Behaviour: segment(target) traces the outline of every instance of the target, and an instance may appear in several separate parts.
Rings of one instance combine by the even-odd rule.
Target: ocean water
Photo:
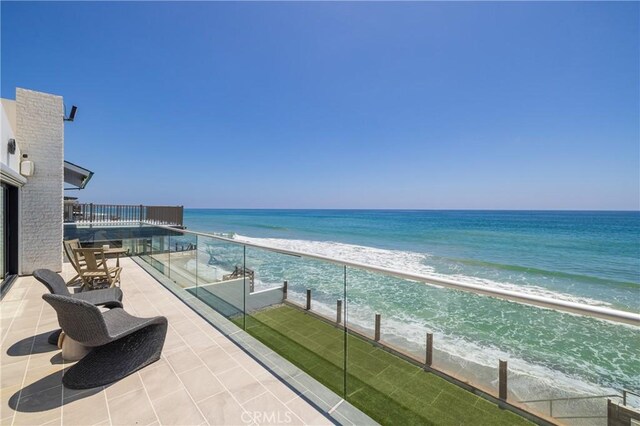
[[[636,312],[640,312],[640,212],[434,211],[256,210],[226,210],[186,209],[185,224],[189,230],[233,234],[235,239],[317,254],[461,281]],[[499,359],[508,359],[513,376],[510,389],[522,399],[570,394],[601,394],[622,389],[640,390],[640,330],[634,327],[542,309],[349,269],[347,276],[348,322],[370,331],[375,312],[383,313],[383,339],[418,354],[424,352],[424,333],[433,331],[437,350],[450,357],[448,366],[457,365],[467,374],[486,375],[477,379],[495,385],[494,370]],[[302,300],[306,288],[314,288],[314,309],[334,312],[336,298],[342,298],[343,284],[341,269],[335,266],[252,250],[247,250],[248,266],[257,269],[261,285],[281,283],[283,278],[290,280],[290,297]]]

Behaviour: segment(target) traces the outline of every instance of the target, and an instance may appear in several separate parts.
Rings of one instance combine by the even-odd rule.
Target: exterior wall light
[[[27,154],[23,154],[23,159],[20,163],[20,174],[23,176],[28,177],[33,176],[33,175],[35,171],[35,166],[33,161],[27,160],[28,156]]]
[[[73,122],[77,111],[77,106],[73,105],[71,109],[71,111],[68,117],[64,117],[64,121],[66,121]]]

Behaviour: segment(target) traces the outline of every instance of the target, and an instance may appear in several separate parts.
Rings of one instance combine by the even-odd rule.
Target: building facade
[[[62,97],[30,90],[17,88],[15,100],[1,99],[1,134],[0,149],[2,153],[0,168],[2,184],[0,230],[0,278],[5,286],[10,283],[11,276],[31,274],[35,269],[44,268],[60,271],[62,267],[64,161],[64,106]]]

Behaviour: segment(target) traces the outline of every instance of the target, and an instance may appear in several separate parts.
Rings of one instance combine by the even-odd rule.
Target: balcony
[[[122,259],[123,272],[122,286],[126,311],[139,316],[165,315],[169,321],[169,329],[161,360],[110,386],[81,391],[66,389],[61,383],[62,373],[70,364],[63,361],[57,348],[47,343],[47,335],[58,326],[55,312],[41,297],[47,289],[31,277],[21,277],[2,301],[2,399],[0,409],[0,425],[81,424],[138,424],[142,425],[163,424],[246,424],[281,423],[292,424],[373,423],[347,403],[330,411],[340,399],[297,369],[284,361],[267,366],[229,339],[229,334],[244,334],[230,323],[225,329],[216,329],[210,321],[221,321],[211,313],[206,320],[168,291],[132,260]],[[294,389],[279,377],[285,375],[298,383],[298,389]],[[69,264],[65,264],[63,274],[67,279],[74,275]],[[257,342],[253,342],[258,351],[273,354]]]
[[[393,293],[422,287],[421,276],[242,242],[219,235],[207,234],[133,221],[112,226],[112,222],[65,226],[65,238],[79,237],[84,244],[98,246],[106,244],[127,248],[131,257],[120,261],[124,268],[122,287],[127,311],[140,316],[167,315],[170,329],[160,361],[111,386],[80,392],[65,389],[59,380],[66,365],[55,348],[45,342],[49,332],[57,327],[54,311],[40,299],[46,289],[32,278],[22,277],[2,302],[2,424],[88,423],[121,424],[260,424],[264,423],[311,424],[398,424],[541,424],[604,425],[613,407],[625,415],[634,409],[626,407],[630,393],[594,394],[560,391],[528,371],[520,371],[495,358],[494,366],[471,363],[451,354],[431,330],[390,328],[386,310],[371,312],[358,302],[360,292],[368,289],[371,283],[383,284]],[[437,303],[442,293],[450,303],[480,297],[443,280],[438,288],[429,287],[429,303]],[[637,316],[608,310],[595,310],[592,314],[631,323],[638,322]],[[507,312],[511,298],[527,296],[493,294],[498,312]],[[565,318],[559,311],[529,307],[550,322]],[[577,327],[596,325],[586,309],[583,317],[571,315]],[[425,344],[416,344],[407,333],[419,333]],[[530,304],[549,307],[549,301],[532,299]],[[615,329],[634,337],[633,327]],[[73,275],[69,265],[65,264],[64,276]]]
[[[465,304],[472,315],[476,298],[490,296],[495,308],[481,314],[497,316],[514,311],[512,303],[526,303],[528,312],[543,321],[560,324],[579,333],[593,333],[597,327],[635,339],[634,327],[621,326],[616,323],[638,325],[640,315],[496,289],[478,288],[460,283],[305,253],[252,244],[224,236],[153,226],[145,238],[122,242],[135,254],[138,262],[177,296],[199,305],[203,313],[219,313],[261,342],[380,423],[490,424],[515,424],[529,420],[540,424],[605,425],[612,404],[629,411],[639,402],[622,389],[589,391],[553,381],[544,375],[498,357],[482,363],[468,361],[436,332],[414,326],[404,327],[392,315],[393,303],[373,309],[360,301],[363,292],[383,289],[391,302],[394,293],[415,292],[417,302],[437,307],[440,323],[447,325],[447,303]],[[488,322],[509,328],[508,315]]]

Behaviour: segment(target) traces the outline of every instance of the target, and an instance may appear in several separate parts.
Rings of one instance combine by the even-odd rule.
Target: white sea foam
[[[239,235],[233,235],[236,240],[268,246],[277,249],[289,250],[324,256],[386,268],[399,270],[422,275],[436,279],[446,279],[498,289],[514,291],[524,294],[547,297],[561,300],[598,306],[606,306],[611,304],[606,302],[586,297],[579,296],[553,290],[532,284],[519,284],[497,281],[460,274],[444,274],[435,272],[434,268],[428,264],[429,254],[398,250],[392,250],[328,241],[321,241],[269,238],[258,238]]]
[[[402,268],[415,273],[428,274],[433,272],[433,268],[423,263],[429,255],[414,252],[390,250],[328,241],[320,241],[249,237],[235,234],[235,239],[242,241],[263,245],[278,249],[297,251],[318,255],[389,268]]]

